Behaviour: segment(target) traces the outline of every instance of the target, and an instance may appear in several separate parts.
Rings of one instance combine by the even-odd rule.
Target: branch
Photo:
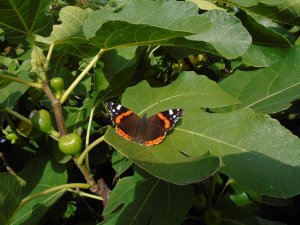
[[[59,100],[55,97],[50,89],[47,81],[42,81],[42,86],[43,90],[49,99],[51,103],[51,107],[52,106],[56,121],[60,135],[61,136],[65,135],[68,133],[66,128],[62,111],[62,108]]]
[[[92,175],[85,165],[79,165],[77,162],[77,158],[73,158],[73,159],[77,166],[85,177],[85,179],[89,185],[89,190],[94,193],[103,198],[103,203],[104,207],[106,206],[108,201],[109,197],[110,190],[106,184],[103,179],[99,179],[96,183]]]
[[[14,111],[9,108],[5,108],[5,111],[17,118],[21,120],[22,121],[26,122],[27,124],[31,125],[31,121],[27,118],[17,112]]]

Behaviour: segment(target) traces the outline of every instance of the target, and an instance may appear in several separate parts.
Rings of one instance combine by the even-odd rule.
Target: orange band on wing
[[[130,141],[132,140],[132,137],[124,132],[124,131],[117,127],[115,127],[116,132],[122,137]]]
[[[119,115],[115,118],[115,123],[118,124],[120,123],[123,118],[133,113],[133,112],[129,110],[130,111],[127,111]]]
[[[169,120],[161,113],[158,113],[157,116],[162,120],[164,120],[162,121],[166,124],[165,125],[164,127],[167,129],[170,128],[171,124]]]
[[[159,136],[159,137],[153,140],[144,142],[143,144],[146,146],[150,146],[155,145],[161,143],[164,139],[165,136]]]

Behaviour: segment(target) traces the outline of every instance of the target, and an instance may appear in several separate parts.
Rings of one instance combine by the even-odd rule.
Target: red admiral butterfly
[[[145,113],[142,118],[140,117],[132,111],[125,107],[119,104],[111,102],[106,103],[106,107],[111,117],[112,122],[116,125],[115,129],[118,134],[129,141],[133,141],[138,142],[146,146],[150,146],[161,143],[164,139],[167,132],[173,129],[177,121],[182,117],[183,113],[183,109],[171,109],[158,113],[148,119]]]

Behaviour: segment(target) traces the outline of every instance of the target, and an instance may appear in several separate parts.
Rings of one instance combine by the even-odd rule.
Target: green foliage
[[[1,224],[6,224],[10,219],[14,213],[21,201],[21,196],[22,186],[16,177],[8,173],[1,173],[0,176],[1,181],[0,188],[0,198],[1,202],[0,209],[1,214],[0,215],[0,220]]]
[[[128,224],[132,223],[141,224],[181,224],[185,214],[192,204],[193,192],[191,186],[179,186],[165,182],[159,179],[149,175],[142,171],[136,170],[134,176],[122,179],[116,186],[108,204],[103,213],[107,220],[107,224]]]
[[[300,54],[300,47],[295,47],[290,50],[288,55],[278,62],[273,64],[267,68],[253,71],[242,71],[238,70],[229,77],[223,80],[220,84],[223,88],[241,101],[241,104],[234,106],[233,109],[250,108],[256,111],[264,113],[275,113],[288,108],[291,102],[299,98],[299,90],[300,86],[299,79],[300,79],[299,75],[300,69],[298,65]],[[261,85],[259,89],[257,89],[257,85]],[[240,79],[241,76],[244,79]]]
[[[28,91],[28,86],[24,85],[24,84],[12,82],[8,82],[1,87],[0,92],[0,108],[4,108],[13,107],[14,105],[20,97],[24,94],[27,89]],[[26,76],[19,75],[17,75],[18,77],[26,79],[27,73],[26,75],[24,74]],[[12,74],[2,73],[3,74],[14,77]]]
[[[44,157],[36,158],[31,161],[29,161],[27,166],[17,174],[26,181],[26,184],[22,191],[22,197],[32,196],[45,190],[45,187],[49,188],[58,186],[66,183],[68,177],[67,172],[64,166],[59,164],[54,160],[50,158]],[[65,193],[64,189],[49,193],[46,193],[39,197],[31,200],[25,206],[18,210],[14,216],[11,224],[15,224],[14,225],[27,223],[34,224],[38,224],[42,217],[53,204]]]
[[[299,26],[300,5],[298,0],[231,0],[219,2],[204,0],[177,1],[173,0],[59,1],[40,0],[36,1],[0,0],[1,51],[0,62],[0,186],[0,225],[39,224],[95,224],[116,225],[139,224],[191,225],[196,224],[297,224],[297,203],[300,193],[299,88],[300,71]],[[111,119],[104,106],[107,101],[119,102],[141,117],[145,114],[149,116],[170,109],[183,109],[184,115],[160,144],[148,147],[123,139],[111,125]],[[276,217],[269,216],[270,208],[277,211]],[[40,117],[47,119],[41,124]]]
[[[24,1],[14,0],[9,1],[5,0],[0,0],[0,13],[2,16],[1,23],[1,27],[5,32],[5,38],[16,43],[22,42],[27,38],[34,38],[31,36],[35,34],[48,35],[52,27],[52,20],[50,16],[45,16],[45,10],[51,1],[47,0],[28,0]]]
[[[110,48],[116,47],[120,45],[136,45],[159,44],[174,37],[181,37],[206,31],[210,26],[210,21],[205,17],[197,15],[197,8],[194,4],[182,2],[170,1],[159,1],[151,2],[143,0],[141,1],[134,0],[129,2],[127,6],[118,13],[115,13],[109,9],[103,9],[96,11],[89,17],[84,25],[84,32],[85,36],[99,47]],[[163,21],[155,19],[167,11],[170,13],[165,14]],[[194,25],[198,23],[198,27]]]

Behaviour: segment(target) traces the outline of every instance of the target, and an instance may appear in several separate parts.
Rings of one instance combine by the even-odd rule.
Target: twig
[[[77,166],[85,177],[85,179],[89,185],[89,190],[94,193],[103,198],[103,201],[104,207],[106,206],[109,198],[110,189],[107,186],[103,179],[99,179],[96,183],[92,175],[85,165],[79,165],[77,162],[77,158],[73,158],[73,159]]]
[[[1,152],[0,153],[0,158],[2,159],[3,163],[3,164],[8,172],[14,176],[15,176],[18,181],[19,181],[21,185],[25,185],[26,183],[26,181],[24,180],[16,174],[14,170],[10,167],[5,158],[5,154]]]
[[[13,175],[16,176],[18,175],[14,172],[14,171],[8,164],[6,161],[5,156],[3,152],[0,152],[0,158],[2,159],[3,163],[3,164],[8,172]]]
[[[45,64],[44,62],[43,70],[46,71],[48,70],[49,63],[51,58],[54,47],[54,43],[53,41],[50,45],[46,59]]]
[[[31,121],[27,118],[17,112],[14,111],[9,108],[5,108],[5,111],[17,118],[21,120],[22,121],[26,122],[27,124],[31,125]]]
[[[86,197],[101,201],[103,201],[103,198],[97,195],[91,194],[81,191],[77,189],[76,190],[72,189],[67,188],[69,189],[66,190],[82,197]]]
[[[102,136],[96,140],[90,144],[90,145],[86,147],[84,151],[83,151],[78,159],[77,163],[80,165],[82,165],[84,160],[86,157],[89,151],[104,140],[104,136]]]
[[[106,50],[105,49],[101,49],[98,53],[88,65],[75,80],[71,85],[64,93],[60,101],[62,105],[73,90],[84,77],[92,67],[96,64],[99,59],[103,54]]]

